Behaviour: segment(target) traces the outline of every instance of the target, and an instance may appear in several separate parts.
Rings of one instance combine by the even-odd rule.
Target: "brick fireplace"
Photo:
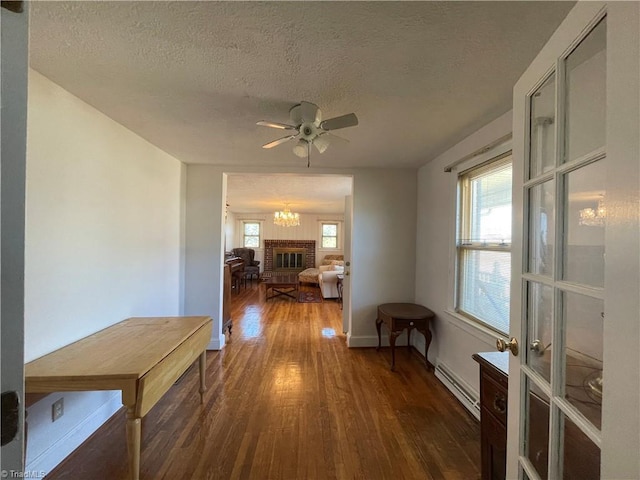
[[[309,268],[315,267],[315,240],[264,240],[264,272],[282,271],[288,269],[292,271],[300,271]],[[293,259],[298,261],[294,264]]]

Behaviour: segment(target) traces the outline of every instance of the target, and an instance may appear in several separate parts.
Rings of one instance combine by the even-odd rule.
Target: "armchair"
[[[318,267],[320,272],[318,276],[319,284],[323,298],[340,298],[337,285],[337,275],[344,273],[344,267],[340,265],[322,265]]]
[[[335,268],[327,268],[330,267],[344,265],[344,256],[341,254],[326,255],[318,268],[307,268],[298,274],[299,282],[302,283],[311,283],[322,287],[322,282],[321,277],[323,272],[334,270],[340,270]],[[328,274],[325,280],[329,283],[336,283],[335,289],[327,285],[326,290],[326,295],[323,290],[323,298],[338,298],[337,287],[337,278],[335,277],[329,281],[329,277],[333,276],[333,274]],[[336,274],[341,272],[337,271]]]
[[[233,248],[232,253],[236,256],[241,258],[244,262],[244,274],[245,278],[253,279],[254,274],[256,279],[258,279],[260,274],[260,261],[254,260],[255,254],[255,250],[248,248],[239,247],[241,248]]]

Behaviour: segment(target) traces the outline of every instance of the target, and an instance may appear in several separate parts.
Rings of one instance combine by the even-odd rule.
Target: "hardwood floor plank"
[[[262,286],[255,281],[232,297],[233,332],[222,352],[208,352],[204,404],[199,403],[197,368],[191,368],[145,417],[142,428],[141,479],[287,479],[417,479],[480,479],[480,426],[424,365],[423,358],[402,348],[397,351],[396,373],[389,370],[388,350],[348,349],[342,329],[342,313],[336,301],[302,304],[284,297],[266,301]],[[124,416],[121,411],[45,478],[52,480],[83,478],[118,480],[127,478],[127,459],[124,437]]]

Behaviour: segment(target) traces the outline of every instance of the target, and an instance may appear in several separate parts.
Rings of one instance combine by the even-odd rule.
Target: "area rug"
[[[310,291],[299,291],[298,302],[301,303],[322,303],[323,299],[319,290],[314,290]]]

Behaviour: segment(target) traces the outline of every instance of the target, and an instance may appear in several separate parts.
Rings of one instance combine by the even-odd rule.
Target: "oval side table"
[[[391,348],[391,371],[395,370],[395,347],[396,339],[406,328],[408,332],[408,348],[411,349],[410,340],[411,329],[416,329],[424,335],[425,339],[425,358],[427,369],[435,369],[428,359],[428,350],[432,337],[429,327],[429,323],[435,316],[431,310],[421,305],[409,303],[388,303],[379,305],[377,311],[376,327],[379,341],[377,349],[379,350],[381,346],[381,326],[383,322],[389,331],[389,340]]]

